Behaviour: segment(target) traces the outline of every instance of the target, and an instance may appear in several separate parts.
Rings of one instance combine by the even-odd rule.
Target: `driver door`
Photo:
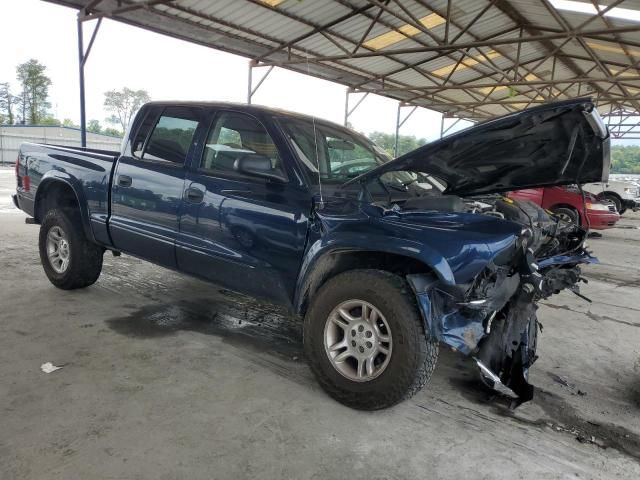
[[[291,300],[304,249],[311,202],[310,194],[304,186],[288,180],[293,177],[289,166],[283,161],[289,153],[284,144],[276,145],[272,135],[256,117],[242,112],[230,111],[218,111],[212,123],[200,156],[193,161],[187,173],[177,249],[178,269],[206,278],[231,289],[267,298],[279,302]],[[275,180],[239,172],[237,159],[249,154],[257,154],[268,157],[272,164],[272,171],[285,180]]]

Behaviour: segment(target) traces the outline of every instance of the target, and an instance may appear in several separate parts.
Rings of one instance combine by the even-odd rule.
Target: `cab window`
[[[191,109],[179,107],[167,107],[159,118],[144,149],[142,159],[148,160],[165,161],[177,164],[184,164],[193,140],[194,135],[198,125],[198,117],[197,113]]]
[[[148,137],[150,132],[153,128],[159,112],[158,113],[157,107],[148,109],[138,129],[134,139],[132,141],[131,153],[136,157],[141,158],[143,153],[145,142]]]
[[[263,126],[258,120],[248,115],[234,112],[224,112],[215,120],[205,143],[203,156],[201,161],[200,168],[208,172],[236,175],[243,175],[235,169],[236,160],[247,155],[260,155],[270,159],[273,172],[284,175],[284,171],[278,150],[272,139]]]

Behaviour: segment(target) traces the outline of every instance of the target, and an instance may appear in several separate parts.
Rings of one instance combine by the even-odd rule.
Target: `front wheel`
[[[53,285],[59,288],[67,290],[81,288],[91,285],[98,279],[102,269],[103,249],[90,241],[85,236],[79,216],[74,212],[55,209],[47,212],[41,224],[39,236],[39,249],[41,261],[46,275]]]
[[[304,347],[310,365],[320,384],[334,398],[349,407],[366,410],[374,410],[389,407],[414,395],[428,382],[435,367],[438,354],[438,342],[425,333],[424,324],[417,307],[414,294],[404,279],[388,272],[376,270],[353,270],[338,275],[327,282],[314,298],[305,318],[304,331]]]

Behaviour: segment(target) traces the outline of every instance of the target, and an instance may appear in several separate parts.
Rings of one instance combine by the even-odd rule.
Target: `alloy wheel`
[[[370,381],[377,377],[387,368],[392,352],[392,337],[389,325],[383,314],[372,304],[362,300],[353,299],[343,302],[333,309],[326,321],[324,332],[324,341],[325,351],[332,365],[341,375],[350,380],[358,382],[365,382]]]

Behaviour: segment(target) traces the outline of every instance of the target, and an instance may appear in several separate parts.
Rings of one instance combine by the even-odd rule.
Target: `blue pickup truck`
[[[596,262],[585,249],[586,231],[530,203],[512,200],[500,194],[515,189],[606,181],[609,167],[609,134],[590,100],[585,98],[540,106],[481,124],[427,145],[393,160],[380,148],[356,132],[316,118],[261,107],[221,103],[155,102],[142,106],[126,134],[120,152],[37,144],[22,144],[16,166],[17,188],[14,203],[29,215],[28,223],[40,224],[39,247],[43,268],[51,283],[62,289],[86,288],[99,278],[104,251],[124,252],[252,296],[287,305],[304,323],[304,345],[307,359],[320,384],[335,399],[357,409],[380,409],[410,397],[427,383],[435,367],[439,342],[473,358],[485,383],[520,403],[533,397],[533,388],[527,381],[529,368],[535,359],[538,326],[535,303],[565,288],[578,293],[580,264]]]

